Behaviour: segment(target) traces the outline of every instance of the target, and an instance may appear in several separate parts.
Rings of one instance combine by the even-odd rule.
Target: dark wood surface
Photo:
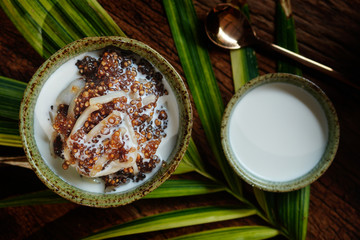
[[[359,175],[360,163],[360,135],[359,92],[338,83],[326,77],[305,69],[304,76],[316,83],[322,88],[333,102],[337,110],[341,127],[341,138],[338,153],[332,165],[320,179],[312,184],[308,231],[308,239],[360,239],[360,179]],[[176,209],[213,204],[237,203],[229,194],[219,193],[204,196],[188,197],[172,199],[140,200],[123,207],[108,209],[98,209],[80,206],[71,203],[10,208],[0,209],[0,239],[76,239],[103,228],[148,215]],[[360,0],[339,1],[335,0],[292,0],[292,4],[300,51],[304,55],[345,73],[359,83],[360,29]],[[99,1],[124,32],[130,37],[144,42],[158,51],[184,76],[161,1],[103,1]],[[44,60],[31,48],[4,13],[0,9],[0,75],[27,82]],[[32,171],[12,166],[0,165],[0,198],[8,197],[45,188]],[[258,35],[265,40],[274,41],[274,27],[275,1],[269,0],[263,1],[249,0],[252,23]],[[233,91],[229,53],[208,43],[209,48],[216,76],[225,104],[231,98]],[[251,217],[245,219],[228,221],[125,237],[123,239],[164,239],[192,232],[227,226],[236,226],[248,224],[266,224],[256,217]],[[193,137],[204,159],[211,159],[200,122],[195,111],[195,119]],[[275,72],[275,61],[271,56],[258,54],[260,74]],[[219,1],[200,0],[194,2],[199,18],[203,20],[207,11]],[[18,149],[0,147],[1,156],[24,154]],[[197,174],[189,174],[184,177],[196,178]]]

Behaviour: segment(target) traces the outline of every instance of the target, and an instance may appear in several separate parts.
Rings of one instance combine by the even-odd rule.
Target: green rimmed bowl
[[[338,119],[334,106],[322,90],[307,79],[295,75],[283,73],[276,73],[257,77],[246,84],[236,92],[226,107],[221,126],[221,139],[223,148],[228,161],[236,173],[248,183],[253,186],[263,190],[275,192],[286,192],[296,190],[304,187],[318,179],[327,169],[335,157],[339,142],[340,133]]]
[[[48,59],[36,72],[29,83],[24,95],[20,110],[20,131],[25,152],[30,164],[37,175],[44,184],[60,196],[79,204],[95,207],[113,207],[127,204],[141,198],[161,185],[175,170],[186,151],[190,139],[192,127],[192,115],[191,104],[186,87],[180,76],[170,64],[157,52],[145,44],[136,40],[113,36],[115,37],[89,37],[74,42],[62,48]],[[154,174],[134,186],[125,187],[115,192],[102,193],[83,188],[78,186],[93,184],[84,178],[78,177],[69,181],[77,171],[60,170],[58,163],[50,153],[49,140],[45,135],[49,130],[49,112],[53,99],[69,84],[66,79],[76,76],[77,69],[75,65],[76,61],[89,53],[103,49],[110,46],[134,52],[151,63],[164,75],[166,83],[174,94],[176,102],[179,127],[177,134],[172,143],[173,149],[169,151],[169,156]],[[52,79],[65,79],[60,81],[56,81]],[[67,67],[70,62],[72,67]]]

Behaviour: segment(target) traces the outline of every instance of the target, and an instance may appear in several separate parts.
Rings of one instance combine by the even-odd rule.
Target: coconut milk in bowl
[[[327,168],[335,156],[339,139],[339,128],[336,113],[330,101],[320,89],[310,82],[300,77],[288,74],[270,74],[252,80],[235,94],[225,112],[222,129],[222,142],[226,156],[236,172],[247,182],[261,189],[272,191],[289,191],[301,188],[316,180]]]
[[[65,47],[44,63],[33,77],[25,94],[21,110],[23,114],[21,124],[24,147],[30,163],[41,180],[50,188],[62,196],[77,203],[99,207],[106,207],[122,205],[140,198],[160,185],[175,169],[186,150],[192,126],[190,102],[184,84],[179,76],[166,60],[149,47],[137,41],[118,37],[99,37],[80,40]]]

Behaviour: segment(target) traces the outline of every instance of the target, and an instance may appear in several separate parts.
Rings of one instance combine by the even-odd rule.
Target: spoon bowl
[[[223,48],[230,49],[237,49],[248,46],[254,44],[256,40],[255,33],[245,15],[234,6],[232,4],[224,3],[216,6],[216,7],[209,11],[205,27],[207,35],[212,42],[217,45]]]

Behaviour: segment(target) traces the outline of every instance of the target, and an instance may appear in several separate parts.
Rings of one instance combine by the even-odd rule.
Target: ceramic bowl
[[[223,149],[229,163],[238,175],[249,184],[263,190],[275,192],[284,192],[296,190],[304,187],[318,179],[326,170],[334,159],[339,143],[339,127],[337,115],[333,105],[321,89],[307,79],[290,74],[276,73],[258,77],[252,80],[239,89],[227,105],[222,122],[221,136]]]
[[[144,43],[131,39],[119,37],[89,37],[74,42],[62,48],[47,60],[36,72],[29,83],[25,92],[20,111],[20,130],[24,149],[31,165],[36,174],[46,186],[62,197],[79,204],[96,207],[112,207],[127,204],[142,197],[159,186],[174,172],[185,152],[191,135],[192,125],[192,113],[189,95],[182,79],[172,66],[158,53]],[[56,168],[60,163],[56,162],[49,152],[49,139],[45,137],[48,130],[44,127],[49,124],[49,110],[52,100],[67,86],[66,79],[70,76],[77,74],[75,64],[76,60],[91,52],[103,49],[110,46],[134,52],[150,62],[164,75],[168,85],[174,94],[175,108],[177,103],[179,129],[172,143],[173,148],[169,147],[169,156],[153,175],[142,181],[134,187],[130,187],[114,192],[102,193],[85,190],[80,188],[75,184],[70,184],[68,180],[76,171],[60,170]],[[70,60],[73,64],[72,70],[61,68]],[[76,181],[88,181],[78,176]],[[58,81],[52,80],[56,73]]]

